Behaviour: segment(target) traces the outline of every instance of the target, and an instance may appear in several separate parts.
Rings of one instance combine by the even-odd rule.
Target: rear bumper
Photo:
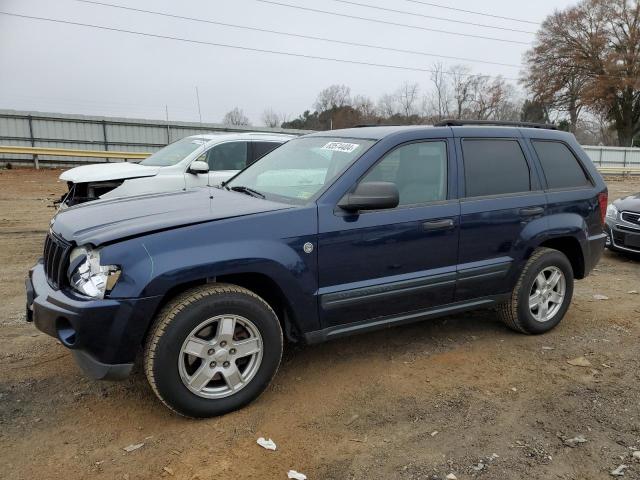
[[[93,379],[116,379],[126,377],[130,371],[150,322],[162,297],[152,297],[137,299],[112,299],[90,300],[68,291],[53,289],[47,281],[42,263],[38,262],[30,271],[26,282],[27,304],[27,320],[33,321],[37,329],[61,341],[63,345],[73,351],[76,361],[85,373]]]
[[[587,276],[599,262],[603,254],[606,242],[607,236],[606,232],[604,232],[591,236],[587,238],[587,246],[584,257],[585,263],[585,270],[584,275]]]

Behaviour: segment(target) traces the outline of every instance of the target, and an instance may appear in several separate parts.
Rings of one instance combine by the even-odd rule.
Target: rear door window
[[[530,171],[523,152],[518,141],[514,139],[463,139],[462,145],[465,175],[466,197],[476,197],[526,192],[531,190]]]
[[[581,187],[590,186],[591,182],[577,159],[571,151],[565,144],[555,141],[532,140],[532,144],[540,161],[547,183],[549,189]]]
[[[238,142],[228,142],[217,145],[210,149],[207,153],[207,162],[211,171],[232,170],[239,170],[244,169],[247,164],[248,152],[248,142],[244,141]]]
[[[274,149],[281,145],[281,143],[275,142],[259,142],[255,141],[257,142],[252,142],[252,150],[250,155],[250,159],[249,163],[252,163],[265,155],[270,152]]]

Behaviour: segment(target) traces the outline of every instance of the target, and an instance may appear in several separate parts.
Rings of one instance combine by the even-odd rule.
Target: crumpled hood
[[[633,212],[640,213],[640,193],[636,193],[638,194],[630,195],[616,200],[612,203],[621,211],[629,211]]]
[[[272,202],[243,194],[210,187],[202,187],[185,191],[97,201],[78,205],[59,212],[52,221],[52,230],[61,237],[78,245],[91,244],[95,246],[121,239],[162,230],[193,224],[290,208],[290,205]]]
[[[155,166],[147,166],[133,163],[123,162],[109,163],[85,165],[73,168],[62,173],[59,178],[66,182],[81,183],[105,181],[123,179],[152,176],[156,175],[161,167]]]

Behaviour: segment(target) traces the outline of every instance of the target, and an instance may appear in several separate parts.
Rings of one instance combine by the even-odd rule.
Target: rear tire
[[[282,331],[276,314],[264,300],[245,288],[227,284],[211,284],[194,288],[179,295],[167,304],[158,315],[147,338],[144,351],[144,365],[147,378],[154,392],[167,407],[184,416],[201,418],[221,415],[243,407],[255,399],[265,390],[277,371],[282,356],[283,342]]]
[[[571,264],[565,255],[560,251],[548,248],[538,248],[533,253],[526,264],[511,295],[511,300],[498,305],[498,314],[502,321],[510,328],[521,333],[530,334],[539,334],[547,332],[559,324],[569,308],[572,299],[574,278]]]

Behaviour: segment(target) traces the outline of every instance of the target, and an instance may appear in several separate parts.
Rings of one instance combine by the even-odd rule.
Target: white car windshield
[[[225,188],[289,203],[304,204],[330,183],[369,148],[376,142],[371,140],[328,137],[304,137],[289,141],[245,169],[226,184]]]
[[[177,164],[189,155],[206,144],[206,140],[195,138],[185,138],[169,145],[156,152],[141,162],[140,163],[141,165],[152,166],[171,166]]]

